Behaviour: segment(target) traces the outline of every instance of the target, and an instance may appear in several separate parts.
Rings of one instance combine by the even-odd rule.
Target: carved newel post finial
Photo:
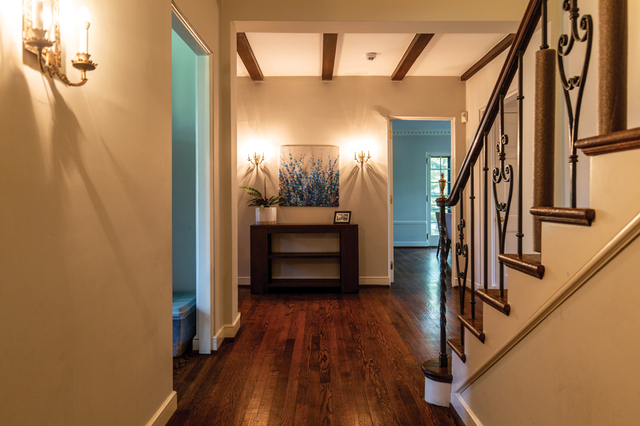
[[[441,193],[440,198],[443,199],[447,197],[444,195],[444,191],[446,186],[446,180],[444,177],[444,173],[441,173],[441,177],[439,181],[439,184]]]

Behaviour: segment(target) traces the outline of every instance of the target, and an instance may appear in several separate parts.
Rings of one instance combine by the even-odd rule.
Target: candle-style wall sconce
[[[83,86],[87,81],[86,72],[94,70],[98,65],[90,60],[88,45],[88,31],[91,19],[88,10],[83,5],[78,12],[79,40],[79,49],[75,57],[71,62],[72,66],[81,72],[81,81],[77,83],[71,82],[61,70],[61,46],[59,12],[59,0],[23,0],[23,43],[25,50],[37,55],[40,68],[43,73],[47,72],[52,79],[54,75],[69,86]]]
[[[247,160],[253,167],[256,167],[263,163],[264,159],[264,153],[259,154],[255,152],[254,152],[252,157],[250,153],[249,155],[248,153]]]
[[[371,157],[371,156],[368,150],[366,154],[365,154],[363,150],[362,151],[354,153],[354,161],[359,164],[362,165],[368,162],[368,161]]]

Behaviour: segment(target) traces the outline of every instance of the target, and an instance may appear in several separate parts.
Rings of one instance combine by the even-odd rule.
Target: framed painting
[[[290,206],[339,207],[339,147],[328,145],[282,145],[280,149],[279,180],[279,194],[286,200],[280,205]]]

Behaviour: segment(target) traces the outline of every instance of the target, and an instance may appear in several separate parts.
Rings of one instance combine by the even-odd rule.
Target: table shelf
[[[342,293],[358,293],[359,282],[358,226],[354,224],[339,224],[334,225],[318,224],[278,224],[274,225],[251,225],[251,294],[263,294],[269,292],[269,289],[313,287],[320,288],[333,288],[340,289]],[[272,261],[281,259],[338,259],[340,269],[340,279],[312,277],[300,279],[271,278]],[[271,238],[273,234],[310,234],[308,233],[338,234],[340,242],[340,252],[272,252]]]

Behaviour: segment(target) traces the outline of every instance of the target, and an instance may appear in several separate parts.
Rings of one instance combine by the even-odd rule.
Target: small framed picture
[[[334,212],[334,224],[349,224],[350,222],[351,211],[338,211]]]

